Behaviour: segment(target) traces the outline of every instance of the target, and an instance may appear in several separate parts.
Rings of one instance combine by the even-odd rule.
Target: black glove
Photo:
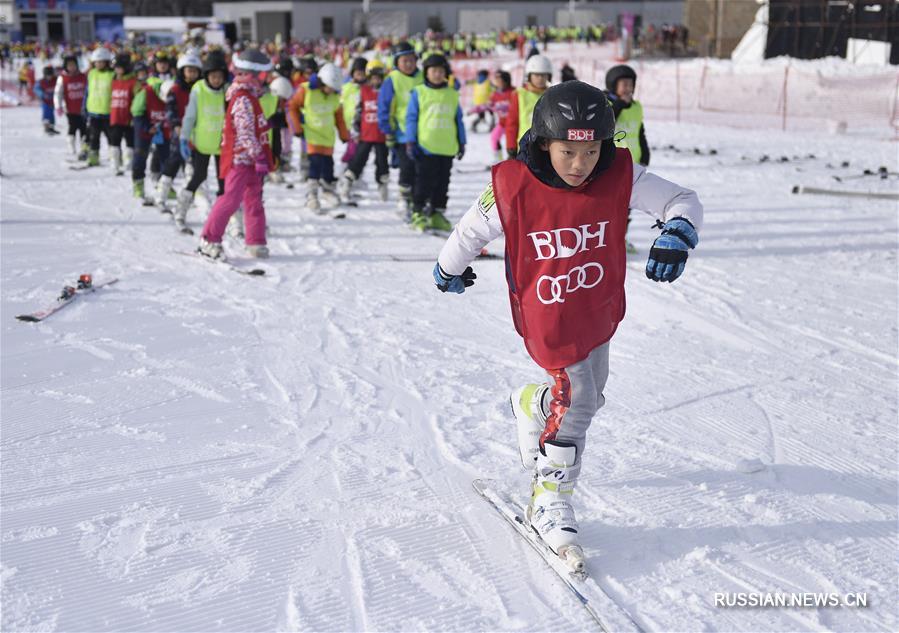
[[[464,157],[465,153],[465,145],[460,145],[459,149],[455,159],[460,160]]]
[[[510,149],[508,150],[507,151],[507,155],[508,159],[515,159],[517,156],[517,151]]]

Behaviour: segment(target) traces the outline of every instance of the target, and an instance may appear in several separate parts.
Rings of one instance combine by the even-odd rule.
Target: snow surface
[[[311,215],[302,208],[303,187],[265,186],[272,253],[263,278],[248,278],[172,251],[192,248],[196,239],[175,234],[169,219],[131,199],[129,180],[104,167],[78,172],[66,169],[64,140],[42,137],[36,108],[2,110],[2,485],[0,533],[3,631],[99,631],[596,630],[571,594],[469,487],[474,476],[500,478],[524,488],[507,401],[513,387],[542,378],[511,326],[501,261],[477,262],[478,283],[462,296],[444,296],[434,290],[430,269],[442,241],[401,227],[393,206],[366,198],[343,222]],[[867,177],[838,184],[831,178],[885,165],[896,171],[895,143],[763,130],[748,131],[649,121],[653,171],[698,190],[706,207],[707,223],[682,279],[671,285],[650,283],[641,270],[654,233],[649,218],[636,212],[630,235],[643,253],[629,261],[628,315],[613,341],[606,406],[594,421],[576,501],[592,575],[641,626],[651,631],[897,630],[897,211],[895,202],[792,194],[792,184],[896,191],[896,182]],[[714,592],[868,592],[868,608],[721,608],[714,605]],[[476,134],[451,183],[450,216],[458,218],[486,183],[487,137]],[[22,324],[12,316],[43,307],[84,271],[121,282],[75,303],[41,324]],[[817,158],[779,164],[757,158],[811,154]],[[717,156],[693,154],[691,148],[717,149]],[[194,209],[188,218],[196,229],[202,212]]]

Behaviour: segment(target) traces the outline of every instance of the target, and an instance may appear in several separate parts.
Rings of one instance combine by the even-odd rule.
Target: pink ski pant
[[[500,150],[500,142],[505,132],[505,128],[498,124],[492,130],[490,135],[491,147],[494,152]]]
[[[246,245],[266,245],[265,230],[266,220],[262,197],[263,183],[263,175],[257,172],[254,165],[233,165],[225,179],[225,193],[216,199],[202,230],[202,237],[210,242],[221,242],[229,220],[235,211],[243,204]]]

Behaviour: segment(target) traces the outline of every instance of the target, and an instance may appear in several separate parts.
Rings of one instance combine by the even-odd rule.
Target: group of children
[[[387,200],[391,166],[398,169],[398,208],[412,229],[445,232],[453,230],[446,216],[449,183],[454,161],[463,158],[467,142],[458,82],[445,56],[432,52],[419,64],[418,53],[403,41],[392,49],[392,71],[378,59],[356,58],[351,64],[348,77],[332,63],[319,66],[311,56],[295,63],[287,56],[273,66],[269,57],[257,49],[248,49],[230,61],[222,50],[182,53],[176,60],[159,51],[146,63],[124,52],[115,55],[105,47],[97,47],[90,55],[91,69],[82,74],[75,56],[67,56],[58,79],[49,65],[36,90],[43,100],[42,117],[47,133],[54,134],[54,112],[67,117],[69,150],[87,167],[99,165],[100,136],[106,136],[115,173],[121,175],[130,167],[134,196],[171,214],[178,229],[190,233],[186,218],[214,160],[216,179],[216,201],[224,197],[229,208],[236,199],[228,189],[223,146],[232,141],[249,145],[256,156],[262,151],[251,141],[255,133],[246,126],[234,140],[225,135],[232,118],[231,97],[233,84],[240,84],[243,97],[258,100],[268,160],[256,162],[269,181],[280,182],[291,164],[291,146],[299,147],[301,177],[306,183],[306,208],[323,214],[322,197],[328,209],[352,201],[354,190],[370,157],[374,154],[375,182],[380,200]],[[487,122],[496,163],[503,159],[502,138],[509,158],[519,155],[519,142],[529,128],[535,105],[550,84],[554,67],[547,57],[535,54],[526,61],[522,86],[515,88],[507,71],[479,72],[474,84],[475,119],[471,131]],[[615,67],[608,76],[608,94],[620,123],[620,145],[629,147],[636,161],[647,165],[649,153],[642,127],[642,109],[632,98],[636,76],[629,67]],[[241,179],[236,183],[240,191],[248,190],[253,200],[239,198],[244,214],[235,216],[234,234],[245,239],[249,254],[266,257],[265,241],[261,193]],[[203,230],[200,252],[222,258],[219,229]],[[344,171],[337,179],[334,155],[337,138],[346,144]],[[183,169],[187,176],[179,190],[174,181]],[[246,78],[247,71],[255,73],[259,86]],[[249,110],[242,106],[237,113],[249,117]]]

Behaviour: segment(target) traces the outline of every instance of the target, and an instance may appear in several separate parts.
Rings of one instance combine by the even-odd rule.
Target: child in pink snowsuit
[[[257,49],[247,49],[234,63],[236,76],[225,96],[228,103],[222,140],[220,170],[225,182],[225,193],[216,200],[203,228],[199,253],[214,259],[224,259],[221,241],[231,215],[243,204],[247,252],[253,257],[266,258],[269,253],[266,245],[265,228],[266,222],[262,196],[264,178],[274,166],[267,132],[269,127],[259,102],[263,89],[258,73],[271,69],[270,59]]]

